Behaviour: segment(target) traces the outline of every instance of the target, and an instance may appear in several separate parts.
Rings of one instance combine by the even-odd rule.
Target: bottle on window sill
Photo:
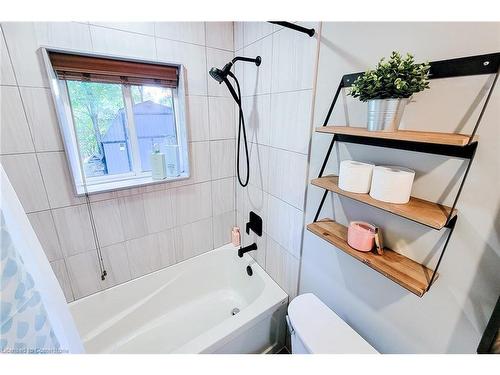
[[[160,152],[159,144],[155,144],[153,153],[151,154],[151,158],[152,178],[155,180],[161,180],[167,178],[166,166],[165,155]]]
[[[166,146],[166,177],[179,177],[179,147],[175,138],[168,138]]]

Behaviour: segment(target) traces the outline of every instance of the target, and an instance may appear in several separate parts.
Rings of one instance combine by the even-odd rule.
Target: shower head
[[[218,84],[222,83],[229,73],[231,68],[236,61],[241,61],[252,62],[256,64],[256,66],[260,66],[262,60],[260,56],[258,56],[254,59],[250,58],[237,56],[232,61],[228,63],[221,69],[214,67],[211,68],[209,72],[210,76],[220,83]]]
[[[222,70],[215,67],[212,67],[209,72],[210,76],[220,83],[218,84],[222,83],[227,76],[233,64],[232,62],[228,62],[222,69]]]

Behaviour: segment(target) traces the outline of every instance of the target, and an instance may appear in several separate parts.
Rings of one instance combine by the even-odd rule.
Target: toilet
[[[298,296],[290,303],[288,309],[287,322],[291,336],[292,354],[346,354],[350,353],[357,354],[374,354],[378,352],[344,321],[334,312],[330,309],[317,297],[311,293],[307,293]]]

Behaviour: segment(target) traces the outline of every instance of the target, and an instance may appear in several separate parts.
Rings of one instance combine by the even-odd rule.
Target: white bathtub
[[[288,296],[259,266],[247,253],[242,259],[237,256],[237,249],[230,244],[172,266],[73,302],[70,307],[87,353],[260,353],[277,351],[283,347],[285,334],[285,315]],[[246,269],[250,264],[254,275],[248,276]],[[233,316],[231,311],[236,307],[241,311]]]

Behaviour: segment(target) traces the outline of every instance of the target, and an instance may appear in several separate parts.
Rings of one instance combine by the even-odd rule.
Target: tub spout
[[[250,251],[257,250],[257,244],[255,243],[252,244],[244,247],[240,247],[238,250],[238,255],[239,257],[243,257],[243,254]]]

